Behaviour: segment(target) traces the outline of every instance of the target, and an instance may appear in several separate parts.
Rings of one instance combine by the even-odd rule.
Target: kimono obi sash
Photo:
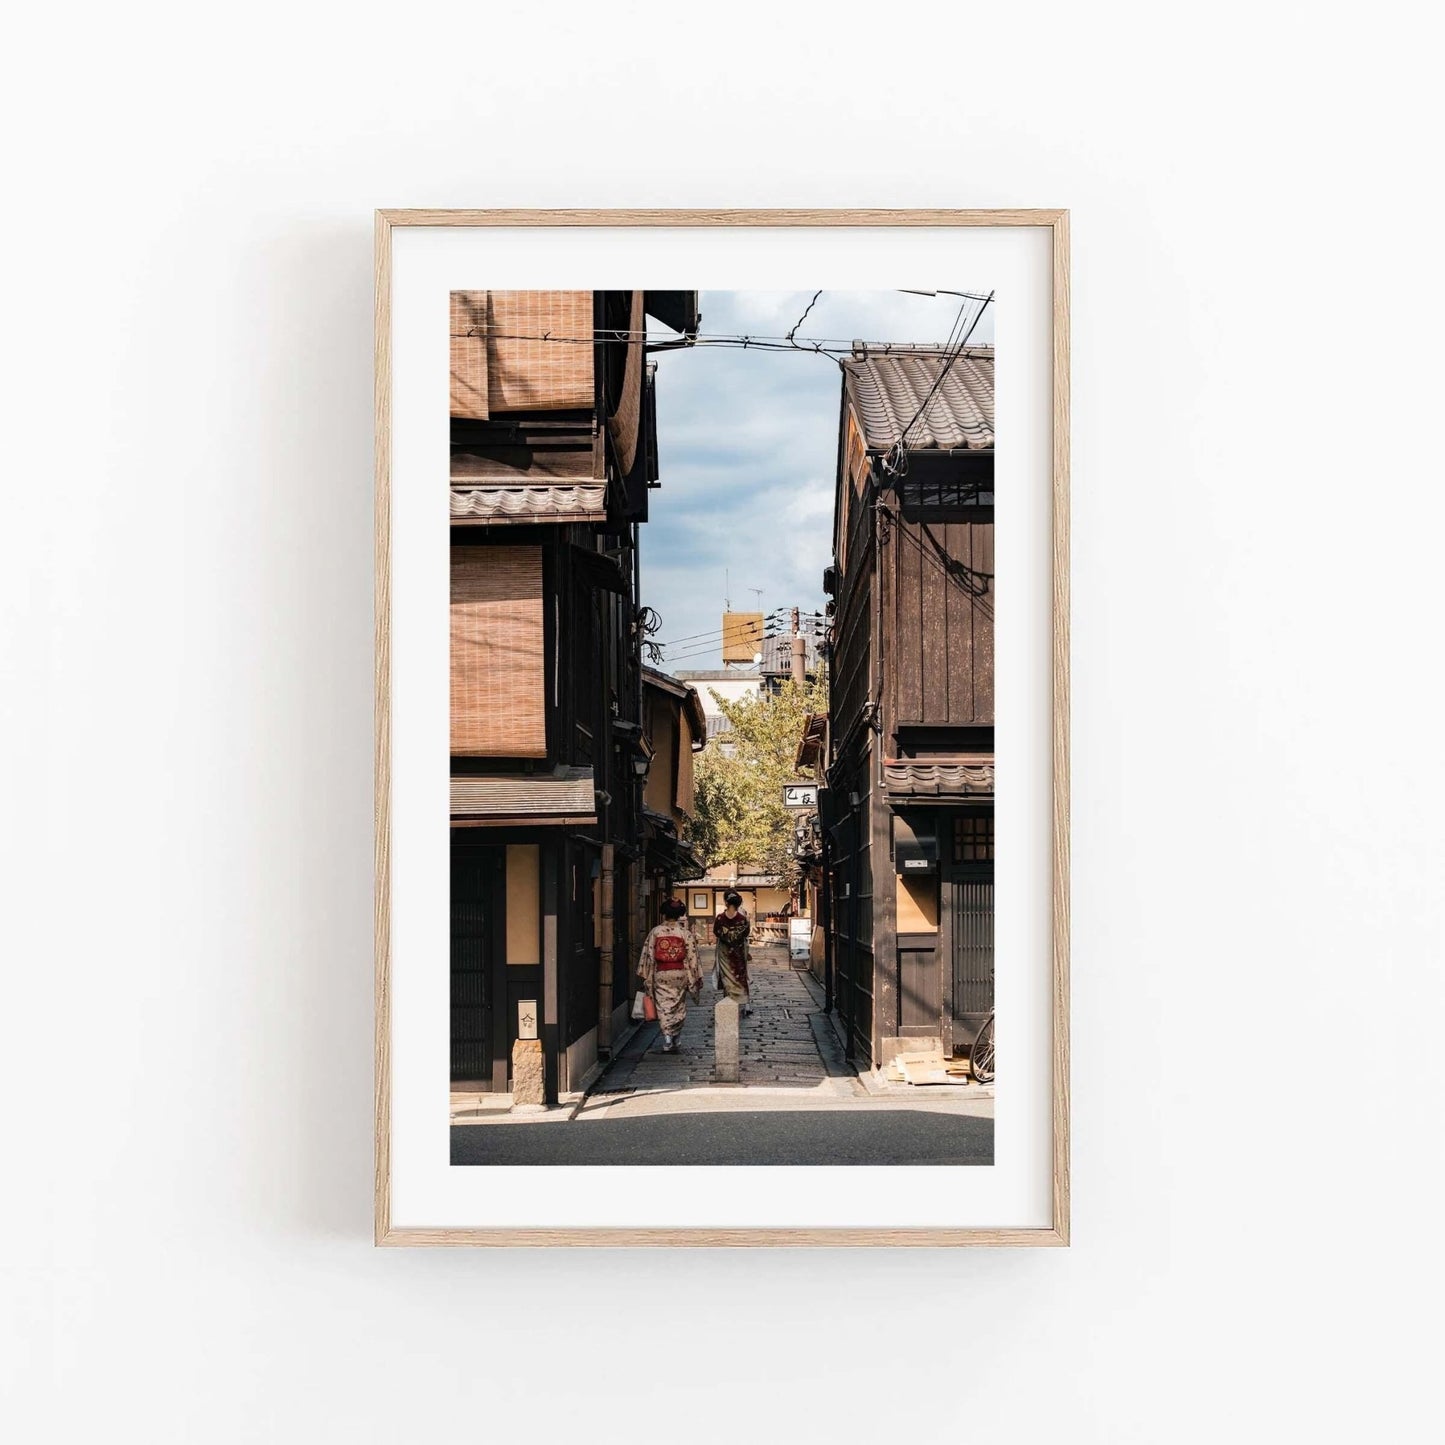
[[[672,933],[660,933],[653,940],[653,955],[656,967],[660,971],[670,971],[685,968],[687,951],[685,939]]]

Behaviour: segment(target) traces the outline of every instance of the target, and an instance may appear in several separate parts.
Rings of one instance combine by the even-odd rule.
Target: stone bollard
[[[739,1029],[740,1007],[735,1000],[725,997],[716,1004],[714,1012],[715,1036],[715,1061],[714,1080],[720,1083],[739,1083]]]
[[[512,1051],[512,1108],[529,1110],[543,1108],[545,1104],[543,1051],[540,1039],[518,1040],[514,1043]]]

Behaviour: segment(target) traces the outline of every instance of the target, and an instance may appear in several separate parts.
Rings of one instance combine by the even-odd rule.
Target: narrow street
[[[740,1084],[718,1089],[722,1097],[735,1099],[740,1088],[773,1093],[806,1094],[820,1100],[866,1096],[802,974],[791,967],[784,946],[755,948],[752,966],[753,1014],[740,1022]],[[714,1055],[714,1005],[721,996],[712,990],[705,968],[701,1005],[691,1004],[676,1054],[663,1054],[657,1024],[645,1025],[628,1043],[589,1098],[585,1112],[592,1116],[608,1110],[636,1113],[630,1106],[656,1104],[656,1094],[695,1093],[711,1085]],[[712,950],[702,949],[705,961]]]
[[[741,1021],[739,1084],[714,1083],[714,994],[704,972],[703,1003],[690,1005],[678,1052],[664,1055],[656,1024],[640,1026],[585,1097],[545,1116],[508,1112],[499,1101],[453,1117],[451,1160],[455,1164],[992,1164],[993,1097],[969,1088],[906,1088],[871,1094],[848,1063],[812,979],[790,965],[785,947],[757,948],[752,961],[753,1014]]]

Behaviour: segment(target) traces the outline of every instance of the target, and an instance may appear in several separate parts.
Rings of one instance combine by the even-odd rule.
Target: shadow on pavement
[[[451,1164],[474,1165],[990,1165],[993,1161],[993,1119],[902,1109],[876,1109],[865,1112],[835,1111],[790,1114],[738,1111],[600,1121],[590,1124],[510,1124],[506,1128],[452,1127]]]

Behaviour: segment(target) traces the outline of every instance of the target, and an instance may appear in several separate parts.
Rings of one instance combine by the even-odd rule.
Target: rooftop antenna
[[[725,611],[731,612],[730,591],[730,574],[729,570],[725,568]]]
[[[756,596],[755,611],[762,612],[761,599],[766,589],[750,587],[744,590],[752,591]]]

